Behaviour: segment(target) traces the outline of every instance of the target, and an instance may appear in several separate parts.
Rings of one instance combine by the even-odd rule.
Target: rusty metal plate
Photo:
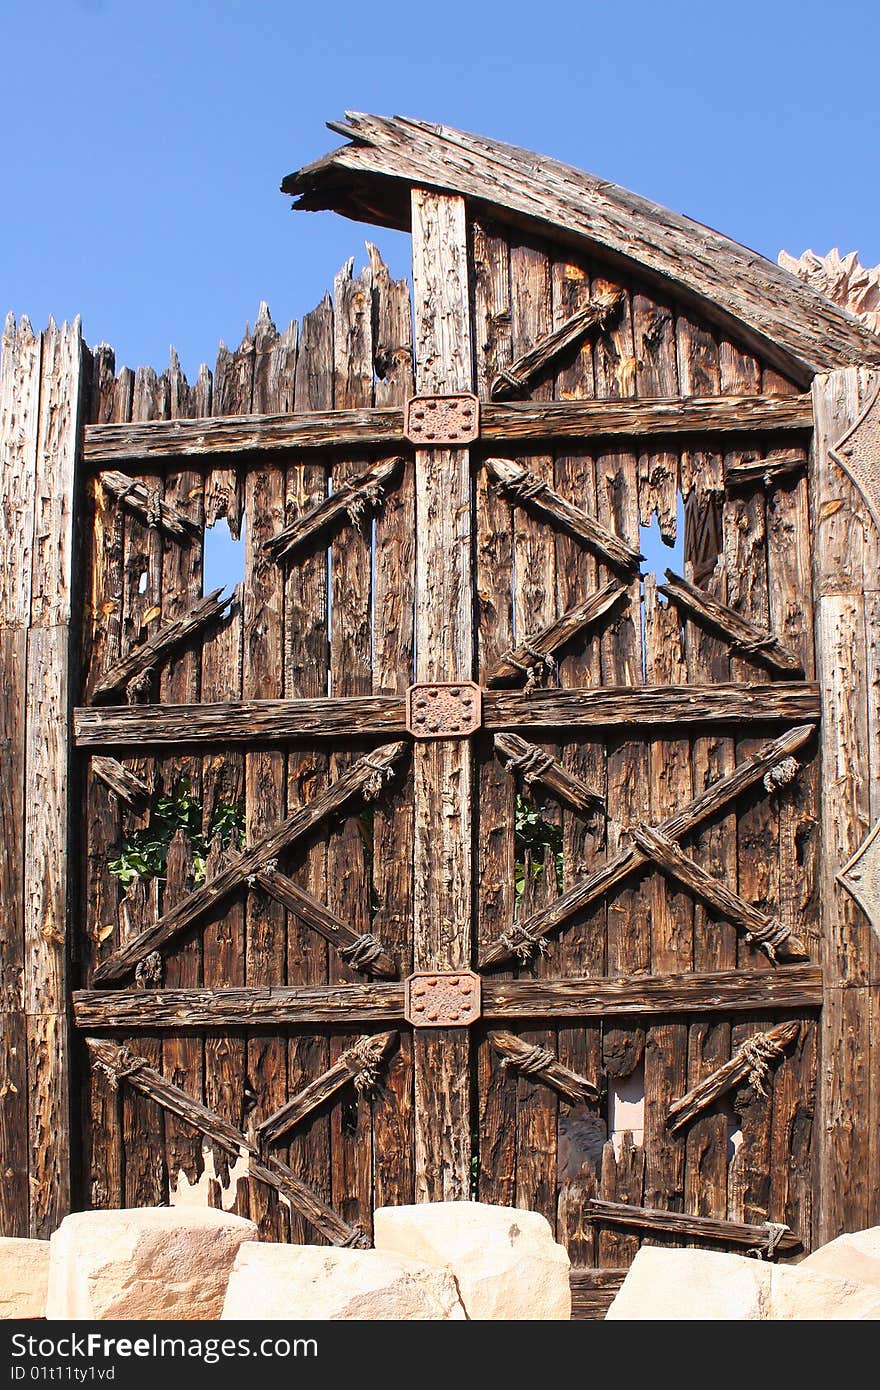
[[[465,737],[480,729],[482,717],[482,690],[473,681],[440,683],[420,683],[412,685],[407,692],[407,729],[415,739],[435,739]]]
[[[481,1015],[481,982],[479,976],[468,970],[459,971],[427,972],[413,974],[406,980],[405,999],[405,1018],[415,1028],[465,1027],[476,1021]]]
[[[471,393],[456,393],[447,395],[427,395],[411,397],[407,403],[405,430],[406,437],[414,444],[424,446],[465,445],[479,438],[479,399]]]

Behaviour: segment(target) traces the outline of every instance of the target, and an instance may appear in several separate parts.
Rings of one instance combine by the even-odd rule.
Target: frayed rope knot
[[[373,1049],[373,1039],[361,1039],[342,1054],[340,1059],[352,1075],[356,1091],[360,1094],[368,1093],[375,1089],[378,1081],[378,1070],[379,1062]]]
[[[535,475],[523,466],[513,478],[499,482],[499,491],[513,499],[525,501],[547,492],[548,488],[548,483]]]
[[[530,932],[525,926],[516,924],[500,937],[501,944],[522,962],[527,962],[535,951],[542,955],[549,955],[549,948],[542,936]]]
[[[759,1260],[771,1261],[775,1258],[777,1250],[784,1236],[791,1228],[785,1223],[767,1221],[762,1224],[767,1232],[767,1246],[759,1246],[749,1249],[746,1253],[750,1256]]]
[[[372,773],[365,783],[363,789],[364,798],[371,801],[377,799],[381,794],[384,788],[393,779],[393,768],[385,764],[377,762],[366,756],[361,761],[372,769]]]
[[[745,937],[746,942],[750,944],[756,944],[768,957],[774,964],[778,962],[778,950],[791,936],[790,929],[774,917],[766,926],[755,928],[746,932]]]
[[[759,1095],[766,1098],[768,1093],[765,1085],[770,1063],[783,1055],[783,1048],[766,1034],[760,1033],[746,1040],[739,1048],[737,1055],[749,1065],[748,1082]]]
[[[138,990],[145,990],[153,986],[158,986],[162,984],[163,959],[159,951],[153,951],[137,963],[135,974],[135,985]]]
[[[779,788],[789,784],[793,781],[799,770],[799,764],[794,757],[789,756],[773,767],[764,775],[763,782],[766,792],[772,793]]]
[[[553,756],[536,746],[532,745],[524,753],[510,757],[507,766],[507,771],[513,774],[519,773],[527,786],[531,786],[534,782],[539,781],[554,762]]]
[[[511,1068],[527,1075],[539,1074],[558,1060],[550,1050],[537,1045],[532,1045],[521,1055],[515,1058],[509,1057],[502,1058],[501,1065],[503,1069]]]
[[[372,482],[356,491],[345,503],[346,511],[352,524],[359,527],[366,519],[370,512],[379,508],[383,500],[384,495],[382,487],[378,482]]]
[[[93,1062],[94,1067],[104,1075],[112,1089],[116,1091],[122,1081],[148,1067],[148,1063],[145,1058],[133,1056],[124,1046],[120,1048],[119,1060],[115,1065],[98,1059]]]
[[[362,933],[350,944],[340,949],[340,957],[355,969],[362,969],[373,963],[383,952],[384,948],[381,942],[372,933]]]
[[[556,671],[556,663],[552,655],[544,653],[535,648],[526,640],[516,650],[509,649],[502,659],[527,677],[523,693],[528,693]],[[518,659],[515,651],[524,651],[531,658],[531,662],[524,662]]]

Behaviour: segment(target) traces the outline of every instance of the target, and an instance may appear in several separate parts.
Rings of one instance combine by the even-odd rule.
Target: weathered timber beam
[[[258,884],[277,901],[331,943],[350,967],[378,976],[391,977],[396,973],[396,963],[380,941],[370,933],[359,933],[318,899],[276,869],[264,866],[256,875]]]
[[[666,570],[667,583],[657,587],[678,607],[683,608],[704,623],[718,632],[728,641],[732,652],[759,662],[776,671],[791,675],[802,671],[801,659],[783,644],[776,635],[745,619],[732,608],[716,599],[712,595],[671,571]]]
[[[485,466],[500,488],[512,501],[520,503],[543,518],[548,519],[569,534],[585,542],[611,565],[631,571],[636,569],[643,558],[639,551],[625,542],[581,508],[565,500],[544,481],[526,467],[511,460],[500,458],[486,458]]]
[[[757,685],[750,684],[580,688],[567,690],[543,689],[529,691],[485,691],[483,698],[483,724],[488,730],[529,729],[626,727],[637,729],[645,725],[718,724],[735,725],[783,720],[818,720],[821,714],[818,686],[811,682],[776,682]]]
[[[184,544],[201,539],[203,527],[174,504],[167,502],[156,494],[143,483],[118,472],[106,471],[99,476],[102,486],[116,498],[122,506],[134,513],[149,525],[158,527],[167,535]]]
[[[554,1089],[573,1105],[587,1100],[596,1101],[600,1094],[599,1089],[594,1083],[562,1064],[552,1052],[538,1045],[530,1045],[515,1035],[506,1031],[495,1031],[488,1035],[489,1042],[502,1058],[501,1066],[511,1068],[528,1077],[534,1077]]]
[[[333,1065],[299,1092],[258,1126],[257,1134],[263,1145],[275,1144],[309,1114],[333,1096],[349,1082],[353,1082],[359,1092],[372,1090],[376,1084],[378,1066],[399,1036],[394,1030],[362,1037],[344,1051]]]
[[[148,954],[163,945],[216,906],[243,882],[263,868],[283,850],[308,833],[327,816],[336,811],[357,795],[376,796],[406,749],[406,744],[397,743],[382,747],[360,758],[320,795],[275,827],[225,869],[186,896],[152,926],[139,933],[100,964],[93,977],[96,982],[122,979]]]
[[[539,939],[558,927],[572,915],[603,895],[630,873],[648,862],[646,856],[631,842],[594,872],[580,880],[547,907],[533,914],[524,923],[517,922],[490,945],[482,957],[481,966],[485,968],[514,956],[526,956],[534,950]],[[765,745],[728,775],[713,783],[675,815],[665,821],[657,828],[670,839],[677,840],[738,796],[805,744],[814,732],[814,725],[801,725]]]
[[[622,290],[614,290],[591,301],[552,332],[538,339],[534,346],[501,371],[491,383],[490,394],[493,400],[502,400],[522,392],[535,377],[557,356],[575,343],[592,328],[606,326],[624,301]]]
[[[91,761],[92,772],[105,784],[120,802],[136,813],[140,813],[149,802],[151,794],[150,786],[115,758],[102,756],[94,756]]]
[[[736,970],[676,975],[498,981],[486,978],[482,984],[482,1016],[491,1021],[543,1018],[582,1019],[678,1013],[748,1012],[783,1008],[814,1009],[822,1005],[821,971],[815,965],[791,965],[769,972]],[[155,1031],[229,1027],[239,1029],[295,1025],[311,1028],[346,1027],[355,1024],[400,1024],[404,1018],[404,985],[400,982],[340,985],[129,990],[80,990],[73,993],[74,1020],[82,1030]]]
[[[147,461],[152,466],[175,460],[221,453],[251,454],[256,452],[353,450],[377,447],[399,447],[403,442],[403,410],[367,408],[283,415],[229,416],[122,424],[87,425],[84,432],[83,455],[91,463]],[[480,440],[509,442],[593,437],[811,431],[813,421],[810,395],[790,397],[763,396],[684,398],[636,401],[585,400],[556,402],[482,403]]]
[[[656,828],[644,825],[630,827],[631,837],[639,850],[667,875],[691,891],[717,913],[734,923],[745,935],[747,941],[756,943],[774,961],[779,957],[790,960],[803,960],[809,957],[804,942],[778,919],[760,911],[682,852],[676,843]]]
[[[224,744],[235,742],[252,743],[267,739],[284,740],[398,735],[406,732],[405,700],[397,695],[283,700],[256,700],[237,702],[182,705],[80,707],[74,710],[74,740],[79,747],[144,746],[206,742]]]
[[[188,638],[211,622],[219,618],[231,600],[227,597],[221,598],[222,587],[199,600],[184,614],[163,626],[149,638],[106,672],[94,691],[94,699],[103,699],[124,689],[130,682],[143,675],[168,656],[172,650],[184,643]]]
[[[774,450],[760,457],[749,457],[733,462],[724,462],[724,481],[726,490],[730,490],[759,483],[766,487],[774,486],[780,481],[804,470],[807,464],[807,455],[805,449]]]
[[[724,1219],[671,1212],[621,1203],[590,1199],[585,1216],[587,1220],[663,1232],[675,1235],[715,1241],[743,1248],[767,1250],[771,1244],[776,1252],[786,1254],[800,1250],[803,1242],[787,1227],[781,1234],[781,1240],[774,1239],[777,1233],[769,1223],[762,1226],[728,1221]]]
[[[153,1069],[143,1057],[132,1053],[124,1046],[105,1039],[86,1038],[91,1062],[106,1073],[114,1086],[124,1081],[136,1090],[199,1131],[237,1160],[244,1152],[249,1160],[248,1175],[271,1187],[288,1200],[331,1244],[339,1246],[360,1246],[368,1243],[363,1234],[343,1221],[313,1190],[300,1181],[287,1165],[273,1157],[263,1157],[243,1133]]]
[[[403,983],[359,983],[320,986],[286,986],[136,990],[80,990],[73,993],[74,1021],[82,1030],[177,1030],[232,1027],[245,1029],[282,1025],[302,1025],[319,1028],[357,1024],[386,1024],[404,1021],[404,987]]]
[[[514,734],[500,733],[494,736],[494,749],[505,758],[506,770],[512,775],[520,776],[528,789],[533,785],[542,785],[567,805],[580,812],[606,805],[604,796],[591,788],[579,777],[565,768],[554,756]]]
[[[604,1319],[608,1309],[624,1280],[629,1270],[609,1268],[583,1268],[573,1267],[570,1272],[570,1284],[572,1301],[571,1320],[595,1321]]]
[[[763,1095],[766,1072],[771,1062],[780,1060],[785,1050],[800,1034],[799,1021],[789,1021],[777,1025],[760,1034],[750,1037],[737,1049],[732,1058],[707,1076],[698,1085],[670,1104],[667,1114],[670,1129],[674,1130],[681,1127],[746,1077]]]
[[[542,629],[527,636],[522,643],[504,653],[488,677],[487,683],[491,688],[518,680],[526,680],[528,690],[538,680],[542,669],[555,667],[551,657],[576,635],[597,622],[628,592],[619,581],[611,581],[582,603],[573,607]]]
[[[373,509],[380,505],[386,488],[390,486],[403,465],[403,457],[399,455],[376,463],[360,475],[347,481],[339,489],[285,527],[263,544],[263,550],[275,561],[287,560],[316,536],[339,524],[344,519],[358,523]]]
[[[75,743],[82,748],[114,748],[209,743],[257,743],[264,741],[398,735],[406,731],[405,701],[396,695],[345,698],[253,701],[185,705],[80,707],[74,710]],[[818,686],[811,682],[750,684],[562,689],[483,692],[483,726],[491,731],[512,729],[629,727],[689,724],[740,724],[820,719]]]

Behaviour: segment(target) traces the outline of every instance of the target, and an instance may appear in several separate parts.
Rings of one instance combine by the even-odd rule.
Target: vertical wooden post
[[[812,384],[815,422],[812,516],[817,670],[822,700],[820,886],[824,989],[816,1133],[818,1155],[814,1209],[814,1245],[824,1243],[845,1231],[863,1228],[880,1221],[880,1137],[876,1116],[878,1039],[876,1030],[879,951],[867,918],[835,877],[880,817],[880,766],[877,614],[880,610],[880,539],[861,493],[829,454],[858,417],[877,385],[878,373],[854,368],[817,377]]]
[[[80,423],[83,353],[80,324],[51,325],[37,340],[26,322],[8,319],[3,339],[1,453],[6,524],[0,536],[0,651],[7,737],[2,759],[3,848],[0,860],[0,902],[4,1024],[7,1068],[0,1082],[3,1196],[0,1208],[4,1233],[48,1237],[71,1205],[69,1055],[67,1019],[67,926],[69,911],[69,763],[70,653],[75,471]]]
[[[467,740],[442,740],[414,744],[415,839],[414,846],[414,967],[415,971],[469,966],[472,924],[471,747]],[[438,448],[416,451],[416,681],[438,682],[472,678],[473,647],[470,466],[467,449]],[[443,393],[473,389],[465,207],[463,199],[414,188],[412,195],[412,220],[416,385],[419,393]],[[470,1190],[471,1136],[470,1044],[467,1030],[419,1031],[415,1037],[416,1200],[467,1199]]]

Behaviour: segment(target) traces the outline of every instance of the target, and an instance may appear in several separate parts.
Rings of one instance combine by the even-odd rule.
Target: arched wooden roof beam
[[[806,385],[815,373],[853,364],[880,365],[880,339],[858,320],[780,267],[715,231],[594,176],[549,158],[443,126],[400,117],[384,118],[348,112],[346,124],[329,124],[350,143],[284,179],[281,190],[295,196],[297,209],[332,210],[361,221],[409,230],[409,187],[416,185],[451,191],[497,211],[505,220],[602,255],[606,262],[655,285],[683,303],[699,305],[707,318],[796,381]]]

